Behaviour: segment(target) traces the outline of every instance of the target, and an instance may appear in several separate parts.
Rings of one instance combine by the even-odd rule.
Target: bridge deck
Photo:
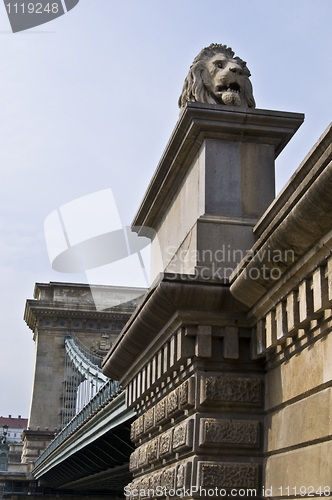
[[[85,491],[96,490],[111,494],[118,494],[123,495],[123,488],[131,479],[128,468],[130,455],[134,449],[130,439],[130,425],[135,415],[133,411],[126,408],[124,391],[98,411],[96,411],[88,418],[86,422],[80,425],[67,436],[53,449],[51,444],[40,457],[33,472],[33,476],[38,480],[40,485],[68,490],[73,489],[81,489]]]

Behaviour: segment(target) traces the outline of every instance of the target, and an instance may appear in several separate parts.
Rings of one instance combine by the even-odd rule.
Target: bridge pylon
[[[33,299],[27,299],[24,318],[32,332],[35,343],[35,362],[33,384],[28,428],[24,433],[24,446],[22,456],[22,463],[33,463],[58,432],[62,428],[74,417],[78,407],[78,389],[84,378],[73,364],[69,366],[65,343],[66,337],[73,338],[80,345],[80,349],[95,353],[96,363],[104,356],[112,345],[139,302],[137,288],[102,286],[95,287],[105,302],[105,309],[96,308],[89,285],[83,284],[51,282],[47,284],[36,282]],[[145,294],[145,289],[141,289],[141,294]]]

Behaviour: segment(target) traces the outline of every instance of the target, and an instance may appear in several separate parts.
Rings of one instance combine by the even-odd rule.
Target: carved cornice
[[[34,331],[37,324],[37,319],[45,317],[60,317],[90,320],[122,320],[127,321],[134,310],[134,307],[130,307],[116,306],[110,310],[97,311],[94,306],[95,305],[79,304],[75,303],[71,304],[52,301],[47,301],[28,299],[25,308],[24,319],[31,330]]]

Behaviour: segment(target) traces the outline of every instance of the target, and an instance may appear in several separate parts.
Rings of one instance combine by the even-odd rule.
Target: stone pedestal
[[[34,463],[43,450],[48,446],[55,436],[54,431],[53,432],[46,430],[24,430],[22,434],[23,446],[21,462],[25,464],[31,464],[31,470],[33,469]]]
[[[132,439],[138,449],[131,455],[130,466],[134,479],[126,489],[127,498],[205,498],[211,496],[263,497],[263,490],[264,362],[251,354],[251,325],[247,318],[247,308],[235,300],[230,293],[228,277],[254,243],[253,228],[274,198],[274,160],[303,121],[303,115],[263,110],[252,110],[187,102],[133,223],[138,233],[146,235],[150,227],[158,233],[152,244],[152,276],[162,272],[162,279],[147,295],[126,326],[116,344],[104,359],[103,370],[107,376],[117,379],[126,390],[127,404],[137,412],[137,418],[132,427]]]
[[[127,404],[137,412],[137,419],[132,425],[131,437],[137,448],[130,458],[130,469],[134,475],[134,480],[127,488],[128,498],[137,499],[136,489],[144,497],[201,498],[212,495],[206,491],[218,489],[218,497],[224,489],[230,495],[231,489],[256,490],[255,496],[260,498],[262,489],[262,454],[264,365],[260,360],[252,361],[250,357],[251,331],[247,324],[244,308],[231,297],[228,286],[217,280],[206,281],[167,274],[159,285],[151,292],[126,328],[122,339],[104,362],[104,374],[118,379],[126,389]]]
[[[147,228],[155,229],[157,235],[152,244],[152,275],[154,279],[162,271],[189,274],[198,273],[202,276],[213,276],[227,279],[255,241],[253,229],[259,219],[274,199],[275,191],[274,160],[304,120],[302,114],[266,110],[237,108],[220,105],[199,104],[189,102],[183,110],[155,174],[133,223],[134,229],[143,235]]]

